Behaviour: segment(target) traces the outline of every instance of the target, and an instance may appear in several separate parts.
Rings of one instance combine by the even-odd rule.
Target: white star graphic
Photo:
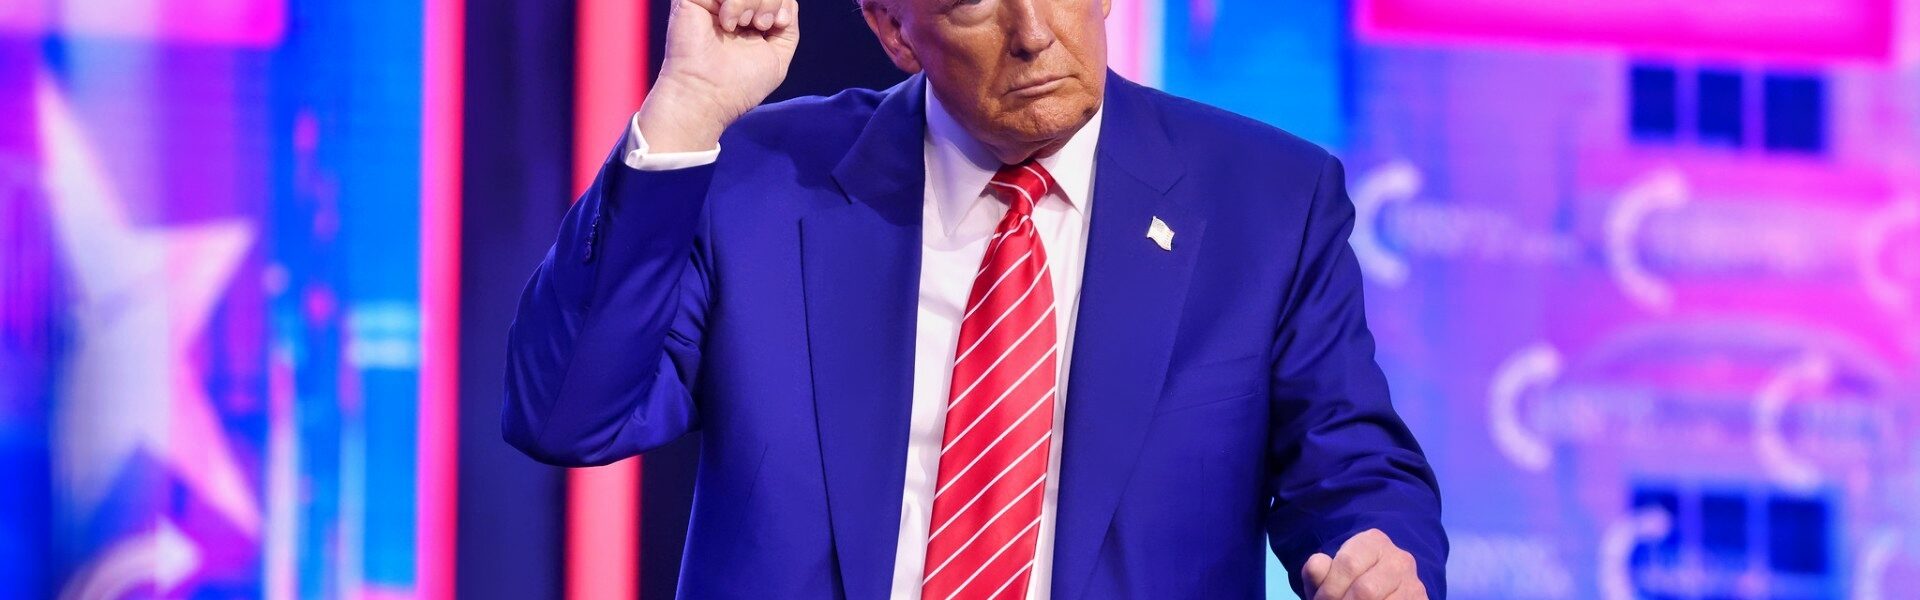
[[[82,516],[98,510],[115,478],[136,450],[143,450],[167,467],[190,491],[247,535],[258,535],[262,515],[255,494],[240,471],[196,368],[187,360],[191,344],[199,338],[214,307],[252,241],[253,233],[245,221],[228,220],[178,227],[151,228],[132,225],[56,82],[43,71],[36,80],[36,104],[52,218],[63,256],[77,284],[75,351],[62,371],[55,412],[54,468],[58,491],[68,494]]]

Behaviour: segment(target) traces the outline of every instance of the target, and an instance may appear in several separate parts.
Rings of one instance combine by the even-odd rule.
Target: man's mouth
[[[1007,94],[1015,97],[1030,98],[1046,95],[1064,85],[1068,78],[1067,76],[1051,76],[1042,78],[1032,79],[1016,85]]]

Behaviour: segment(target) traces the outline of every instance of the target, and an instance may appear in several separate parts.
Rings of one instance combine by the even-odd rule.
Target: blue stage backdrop
[[[27,0],[0,11],[0,320],[0,598],[243,597],[373,597],[408,594],[415,588],[421,305],[423,3],[305,0],[101,2]]]

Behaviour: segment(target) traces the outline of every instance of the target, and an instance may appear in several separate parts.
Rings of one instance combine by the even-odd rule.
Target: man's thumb
[[[1314,553],[1305,563],[1303,570],[1307,583],[1314,588],[1319,587],[1325,580],[1329,574],[1334,560],[1325,553]]]

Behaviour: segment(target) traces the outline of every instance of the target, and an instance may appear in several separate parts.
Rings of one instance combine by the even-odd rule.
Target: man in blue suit
[[[860,9],[891,59],[912,76],[893,88],[756,106],[782,81],[800,34],[796,0],[676,0],[661,77],[526,288],[510,338],[503,434],[517,448],[551,465],[603,465],[665,444],[696,428],[705,432],[679,589],[689,598],[1259,598],[1265,550],[1269,545],[1307,598],[1443,598],[1446,549],[1436,482],[1417,444],[1393,410],[1364,317],[1359,270],[1346,240],[1354,220],[1339,161],[1309,143],[1248,119],[1133,84],[1105,69],[1105,0],[864,0]]]

